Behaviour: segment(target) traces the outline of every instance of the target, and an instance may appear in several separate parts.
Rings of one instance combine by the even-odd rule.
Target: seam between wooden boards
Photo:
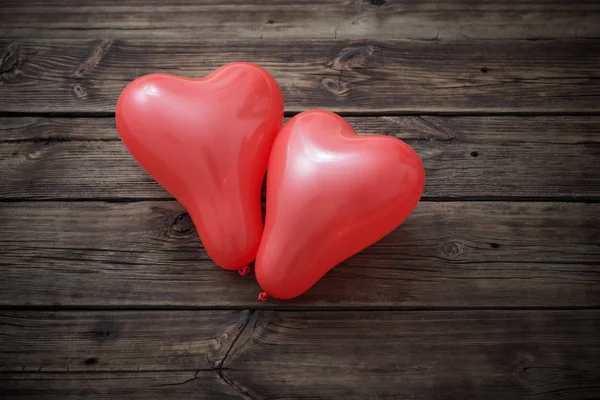
[[[423,196],[419,202],[438,202],[442,203],[457,202],[499,202],[522,203],[578,203],[595,204],[600,203],[600,197],[577,197],[571,196],[557,197],[553,196],[547,197],[542,196],[538,197],[532,196],[465,196],[457,197],[435,196]],[[132,197],[98,197],[96,198],[46,198],[42,199],[30,198],[12,198],[4,199],[0,198],[0,205],[4,203],[8,204],[25,202],[46,203],[72,203],[95,202],[102,202],[112,204],[126,204],[142,202],[171,202],[177,199],[170,197],[147,197],[142,198]]]
[[[392,111],[338,111],[337,114],[343,117],[392,117],[415,116],[476,117],[490,117],[494,116],[517,117],[537,116],[541,117],[546,116],[600,116],[600,112],[578,111],[518,111],[457,111],[441,111],[437,112],[413,110],[411,111],[400,111],[396,112]],[[35,117],[48,118],[115,118],[115,113],[102,111],[94,112],[63,112],[59,111],[51,112],[30,112],[0,111],[0,117],[11,118]],[[284,111],[284,117],[290,118],[301,113],[296,111]]]
[[[549,307],[539,306],[516,306],[512,307],[502,306],[448,307],[422,307],[400,306],[306,306],[267,305],[257,307],[239,306],[158,306],[147,305],[131,306],[76,306],[64,305],[56,306],[52,305],[46,306],[19,306],[0,305],[0,311],[17,311],[56,312],[133,312],[188,311],[196,312],[213,311],[247,311],[251,312],[260,311],[295,312],[343,312],[362,311],[385,312],[445,312],[468,311],[589,311],[600,310],[600,305],[592,306],[553,306]]]

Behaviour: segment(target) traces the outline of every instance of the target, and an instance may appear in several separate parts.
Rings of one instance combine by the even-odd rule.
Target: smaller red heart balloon
[[[267,179],[267,206],[265,228],[256,260],[256,277],[266,294],[281,299],[289,299],[304,293],[332,268],[345,259],[362,250],[391,232],[407,218],[417,204],[422,194],[425,176],[422,164],[417,154],[405,143],[392,137],[376,135],[358,136],[350,125],[338,115],[324,111],[306,111],[291,119],[282,129],[275,141],[269,161]]]
[[[116,109],[117,128],[126,147],[139,164],[186,208],[194,222],[208,255],[220,266],[227,269],[241,269],[255,259],[262,232],[261,187],[273,142],[281,126],[283,117],[283,99],[275,79],[264,69],[250,63],[234,63],[223,66],[202,79],[191,79],[165,74],[150,74],[135,80],[126,87],[119,98]]]

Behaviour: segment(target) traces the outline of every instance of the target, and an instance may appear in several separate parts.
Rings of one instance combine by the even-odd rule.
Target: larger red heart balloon
[[[418,155],[405,143],[392,137],[376,135],[359,136],[345,120],[336,114],[324,111],[308,111],[297,115],[285,125],[275,141],[269,161],[267,179],[267,207],[265,229],[256,260],[256,273],[259,284],[268,295],[282,299],[289,299],[304,293],[332,268],[342,261],[377,241],[393,230],[407,218],[419,201],[424,185],[424,170]]]
[[[200,80],[165,74],[150,74],[135,80],[126,87],[119,98],[116,110],[116,124],[123,142],[136,161],[187,209],[197,229],[208,255],[220,266],[227,269],[240,269],[254,260],[262,233],[261,188],[272,144],[281,126],[283,117],[283,99],[275,79],[264,69],[250,63],[234,63],[223,66]]]

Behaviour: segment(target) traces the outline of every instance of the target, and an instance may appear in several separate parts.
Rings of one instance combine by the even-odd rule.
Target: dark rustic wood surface
[[[306,296],[287,302],[256,302],[260,290],[253,277],[240,277],[237,273],[220,269],[211,262],[201,246],[190,219],[180,205],[174,201],[119,203],[85,202],[17,202],[4,204],[0,244],[4,251],[3,275],[0,281],[0,305],[38,306],[51,305],[86,307],[118,306],[239,307],[424,307],[596,307],[600,298],[600,245],[597,240],[600,223],[600,204],[570,203],[470,202],[422,202],[403,225],[379,242],[346,261],[327,275]]]
[[[1,398],[13,400],[25,399],[29,400],[44,399],[60,400],[69,399],[133,399],[140,400],[157,399],[161,400],[184,399],[217,399],[222,400],[249,399],[233,386],[233,381],[228,381],[213,371],[197,370],[189,371],[124,372],[64,373],[1,373],[0,378]]]
[[[312,108],[326,108],[333,111],[359,113],[438,112],[568,112],[575,113],[600,111],[600,42],[593,40],[562,40],[540,41],[512,40],[424,41],[384,40],[306,40],[293,42],[278,40],[90,40],[0,39],[0,46],[5,49],[1,68],[4,72],[0,89],[0,112],[113,112],[119,94],[128,82],[144,74],[155,72],[174,73],[191,77],[201,77],[225,63],[243,60],[261,64],[274,75],[282,89],[287,111],[297,112]]]
[[[92,396],[114,395],[164,397],[166,387],[170,387],[172,398],[202,396],[224,398],[337,398],[341,395],[353,398],[370,398],[376,392],[378,397],[443,399],[474,398],[513,399],[527,398],[538,399],[583,398],[599,390],[597,359],[600,355],[600,340],[595,335],[600,327],[600,311],[480,311],[415,311],[399,313],[390,311],[323,312],[223,311],[53,312],[11,312],[0,315],[0,343],[10,345],[13,350],[5,358],[0,382],[17,395],[41,396],[49,392],[63,398],[73,394]],[[129,382],[128,392],[123,383],[112,383],[119,380]]]
[[[3,355],[1,372],[82,372],[89,371],[124,372],[175,370],[210,370],[223,367],[223,362],[234,342],[246,324],[251,311],[150,311],[102,312],[94,311],[68,312],[0,312],[0,345],[2,349],[11,348],[10,355]]]
[[[329,399],[401,398],[420,399],[600,399],[600,79],[600,4],[595,1],[354,0],[294,1],[141,0],[5,1],[0,6],[0,398],[15,399]],[[209,260],[184,209],[139,168],[123,148],[114,126],[114,105],[119,92],[130,80],[149,72],[169,72],[198,78],[225,62],[255,61],[273,72],[284,92],[287,116],[315,107],[341,112],[360,134],[377,133],[401,138],[415,148],[424,161],[428,178],[424,199],[408,220],[388,237],[339,265],[303,297],[287,302],[258,302],[256,280],[219,269]]]
[[[600,160],[600,118],[595,116],[553,117],[460,117],[408,116],[404,117],[352,117],[348,119],[360,134],[375,133],[390,135],[404,140],[415,149],[423,161],[426,170],[427,182],[424,194],[425,198],[486,198],[490,197],[511,198],[519,197],[542,198],[547,197],[593,199],[600,199],[600,176],[597,165],[589,160]],[[167,198],[171,197],[137,165],[119,140],[112,118],[59,119],[47,118],[0,118],[0,141],[5,140],[0,149],[0,169],[4,171],[5,179],[0,182],[0,196],[6,199],[50,199],[97,198],[142,199]]]
[[[74,1],[56,0],[2,0],[3,12],[0,16],[0,36],[82,38],[196,38],[307,39],[325,38],[330,39],[377,37],[408,39],[443,40],[489,38],[538,39],[600,37],[600,27],[597,16],[600,11],[598,2],[587,0],[547,0],[534,2],[519,0],[502,1],[394,0],[273,0],[266,2],[252,2],[245,0],[180,0],[166,2],[162,0],[78,0]]]

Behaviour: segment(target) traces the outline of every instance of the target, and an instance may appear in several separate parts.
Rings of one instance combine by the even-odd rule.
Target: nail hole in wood
[[[108,338],[111,334],[111,332],[109,331],[104,331],[100,330],[95,332],[94,335],[99,338]]]
[[[267,20],[266,24],[274,24],[276,21],[272,19],[268,19],[270,20]]]
[[[470,153],[470,156],[474,157],[478,157],[479,156],[479,152],[475,151],[474,151]]]
[[[83,98],[87,97],[87,93],[86,90],[80,85],[78,84],[73,86],[73,90],[77,98]]]
[[[489,244],[491,248],[496,249],[498,249],[500,247],[498,243],[491,243]]]
[[[97,358],[93,357],[89,358],[87,358],[84,362],[85,365],[93,365],[97,364],[98,360]]]
[[[482,67],[481,69],[480,67],[480,71],[483,73],[486,73],[490,70],[486,67]]]

